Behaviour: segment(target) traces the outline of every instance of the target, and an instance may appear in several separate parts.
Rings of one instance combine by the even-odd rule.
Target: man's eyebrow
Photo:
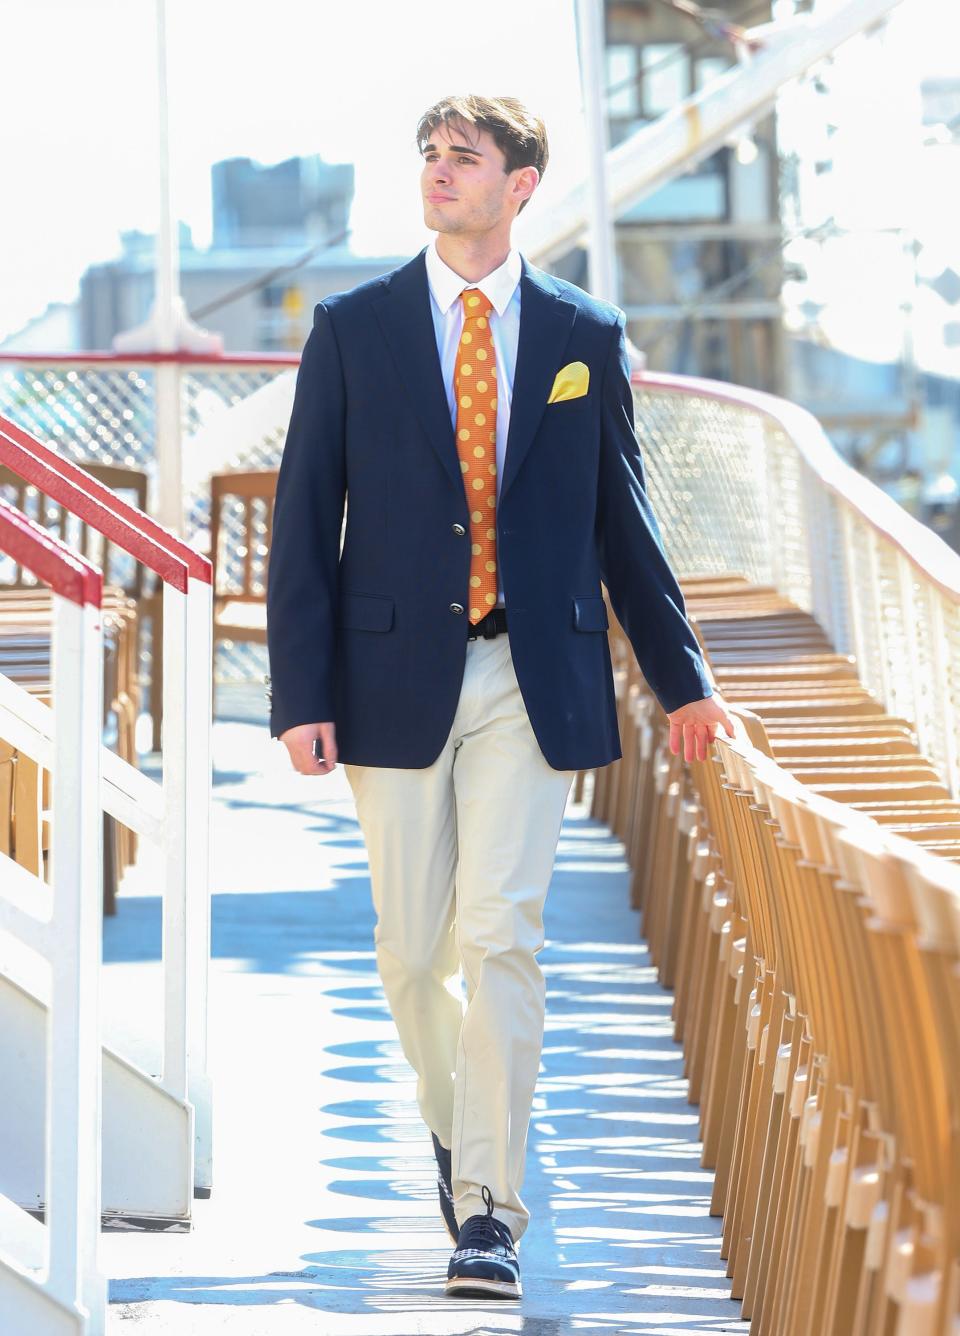
[[[468,153],[478,157],[484,156],[479,151],[468,146],[450,145],[450,152]],[[432,143],[428,143],[423,150],[424,154],[429,151],[438,151],[437,146]]]

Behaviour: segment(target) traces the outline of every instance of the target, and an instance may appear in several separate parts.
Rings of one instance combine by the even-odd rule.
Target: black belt
[[[507,633],[506,609],[501,607],[494,607],[482,618],[477,623],[468,625],[468,640],[474,640],[481,635],[485,638],[495,638],[498,633]]]

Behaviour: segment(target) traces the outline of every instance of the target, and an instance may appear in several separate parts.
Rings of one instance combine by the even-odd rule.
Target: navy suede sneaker
[[[458,1240],[459,1230],[454,1209],[454,1201],[452,1189],[452,1151],[445,1148],[435,1134],[431,1131],[435,1155],[438,1167],[437,1183],[441,1214],[452,1241],[456,1244]]]
[[[511,1231],[507,1225],[493,1215],[494,1203],[489,1188],[483,1184],[482,1193],[488,1212],[470,1216],[460,1229],[457,1247],[450,1260],[445,1290],[447,1294],[466,1297],[518,1299],[522,1296],[519,1264]]]

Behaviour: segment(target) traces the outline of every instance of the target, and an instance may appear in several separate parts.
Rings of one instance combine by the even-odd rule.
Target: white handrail
[[[52,688],[53,692],[53,820],[50,855],[50,886],[0,854],[2,923],[49,963],[50,983],[46,1094],[45,1227],[39,1235],[35,1220],[5,1197],[0,1212],[0,1311],[16,1319],[16,1330],[74,1331],[103,1336],[106,1310],[106,1281],[99,1268],[101,1177],[100,1155],[102,1066],[101,1057],[100,968],[102,929],[102,867],[99,765],[103,682],[100,572],[7,503],[0,501],[0,551],[10,554],[53,588]]]
[[[102,786],[106,809],[162,844],[166,868],[163,887],[163,1064],[159,1084],[174,1098],[194,1105],[194,1188],[207,1193],[212,1185],[212,1097],[207,1062],[207,1033],[210,923],[209,894],[209,835],[211,794],[212,642],[212,570],[210,561],[94,478],[14,423],[0,416],[0,461],[143,563],[163,580],[163,638],[164,684],[163,763],[160,804],[144,779],[130,781],[113,761],[106,763],[107,785]],[[130,808],[139,795],[147,800],[141,820],[136,819]]]
[[[840,652],[856,654],[858,675],[892,713],[912,721],[920,744],[955,797],[960,790],[960,555],[838,455],[817,419],[806,409],[767,393],[716,381],[661,373],[635,373],[633,383],[637,429],[650,477],[650,489],[669,557],[680,575],[737,569],[752,579],[770,582],[817,618]]]

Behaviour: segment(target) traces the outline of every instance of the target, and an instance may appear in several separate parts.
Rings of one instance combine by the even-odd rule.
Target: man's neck
[[[510,233],[495,236],[475,237],[459,237],[449,234],[438,234],[436,241],[437,253],[447,266],[462,278],[470,282],[478,282],[503,264],[507,258],[511,248]]]

